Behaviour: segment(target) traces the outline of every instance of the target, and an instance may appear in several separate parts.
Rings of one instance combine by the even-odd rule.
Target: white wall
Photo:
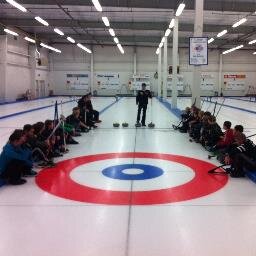
[[[34,92],[35,88],[35,79],[44,80],[48,85],[49,81],[49,68],[46,66],[37,66],[35,59],[35,52],[29,49],[34,46],[29,45],[21,36],[16,39],[12,36],[0,36],[0,54],[1,58],[0,65],[0,78],[1,96],[2,100],[7,101],[14,101],[23,94],[29,89]],[[41,55],[44,59],[48,59],[48,51],[42,50]]]
[[[55,94],[65,95],[74,94],[81,94],[84,92],[78,91],[71,91],[67,89],[66,82],[66,74],[75,71],[83,71],[90,72],[90,54],[87,54],[75,46],[69,45],[55,46],[63,51],[61,55],[53,53],[51,60],[51,80],[54,87]],[[116,46],[108,46],[102,47],[98,46],[93,48],[94,56],[94,73],[101,72],[116,72],[120,74],[120,79],[121,85],[127,86],[133,74],[134,66],[134,47],[124,47],[125,51],[124,55],[120,54]],[[224,92],[225,95],[243,95],[248,91],[248,87],[256,85],[254,81],[256,81],[256,56],[252,55],[252,51],[245,51],[241,50],[231,54],[223,55],[223,69],[221,75],[222,79],[221,83],[223,88],[224,84],[224,74],[242,74],[246,75],[246,87],[244,91],[232,91]],[[157,81],[153,76],[157,70],[157,63],[158,59],[155,53],[156,48],[146,47],[136,47],[137,57],[137,74],[146,73],[151,76],[151,82],[154,91],[156,91]],[[212,75],[212,80],[215,85],[214,91],[218,91],[219,85],[219,72],[220,52],[217,50],[209,50],[209,65],[201,67],[203,74]],[[193,78],[193,67],[188,65],[188,58],[189,54],[187,49],[179,49],[179,58],[180,72],[184,77],[184,82],[186,86],[185,94],[190,92],[189,88],[192,84]],[[168,49],[168,66],[172,64],[172,49]],[[99,91],[99,94],[107,95],[117,93],[113,91]],[[214,92],[203,91],[202,95],[210,95]],[[94,88],[98,87],[94,80]]]

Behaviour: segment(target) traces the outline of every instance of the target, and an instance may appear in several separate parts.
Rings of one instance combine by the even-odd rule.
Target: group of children
[[[53,120],[47,120],[44,122],[38,122],[32,125],[28,124],[24,125],[23,129],[16,129],[11,135],[7,143],[3,148],[0,158],[0,180],[12,185],[21,185],[27,182],[23,177],[33,177],[38,174],[33,169],[33,167],[53,167],[55,164],[53,160],[56,157],[62,157],[64,154],[69,152],[66,146],[68,144],[79,144],[74,138],[75,137],[81,136],[81,133],[86,133],[93,129],[97,128],[96,124],[102,122],[99,119],[99,112],[94,109],[91,100],[91,94],[87,94],[78,101],[78,106],[73,108],[72,114],[66,118],[62,115],[59,119]]]
[[[233,129],[231,121],[225,121],[222,128],[219,125],[216,121],[216,117],[207,111],[205,112],[194,106],[190,108],[186,108],[183,114],[182,112],[180,125],[172,127],[183,133],[188,133],[190,137],[190,142],[201,143],[203,147],[210,152],[209,158],[216,157],[223,165],[230,166],[230,168],[226,168],[226,173],[229,173],[231,177],[244,177],[247,170],[256,172],[256,145],[244,135],[244,127],[241,125],[236,125]]]

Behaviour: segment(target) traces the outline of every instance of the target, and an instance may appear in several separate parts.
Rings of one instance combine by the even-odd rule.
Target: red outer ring
[[[228,177],[223,175],[209,175],[207,171],[215,167],[213,164],[196,159],[183,156],[153,153],[128,153],[111,153],[85,156],[71,159],[60,162],[55,168],[47,169],[42,170],[36,178],[36,183],[41,189],[59,197],[75,201],[99,204],[118,205],[149,205],[171,203],[184,201],[202,197],[218,191],[226,185],[228,181]],[[113,159],[116,158],[139,158],[160,159],[179,163],[187,166],[194,170],[195,176],[192,180],[185,184],[171,188],[148,191],[137,191],[133,192],[127,191],[110,191],[98,189],[78,184],[70,178],[70,174],[73,169],[81,165],[102,160]]]

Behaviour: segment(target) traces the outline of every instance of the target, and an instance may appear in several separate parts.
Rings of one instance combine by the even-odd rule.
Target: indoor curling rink
[[[24,256],[97,256],[101,255],[112,256],[183,256],[222,255],[245,256],[256,255],[256,185],[248,179],[232,179],[226,176],[207,174],[208,170],[219,164],[214,160],[207,160],[208,153],[198,144],[190,143],[188,135],[171,129],[172,124],[179,124],[178,117],[155,97],[148,108],[147,123],[152,120],[156,125],[155,129],[144,128],[134,129],[137,109],[134,98],[119,98],[118,102],[114,97],[99,97],[93,99],[94,108],[100,110],[102,122],[96,130],[77,138],[80,144],[69,146],[70,152],[62,158],[57,158],[58,164],[55,168],[40,170],[36,179],[28,177],[28,183],[20,187],[6,186],[0,187],[0,255],[9,256],[19,255]],[[76,104],[75,98],[65,97],[57,97],[0,106],[1,147],[5,144],[11,132],[27,123],[33,123],[54,117],[54,101],[63,102],[63,113],[68,115]],[[233,125],[243,123],[247,136],[256,132],[256,103],[241,99],[227,98],[218,116],[218,121],[221,125],[226,120],[231,120]],[[178,98],[178,109],[183,109],[191,103],[190,98]],[[112,128],[115,121],[121,123],[125,121],[129,123],[129,128]],[[213,104],[204,102],[203,109],[213,111]],[[219,97],[218,102],[222,103],[223,99]]]

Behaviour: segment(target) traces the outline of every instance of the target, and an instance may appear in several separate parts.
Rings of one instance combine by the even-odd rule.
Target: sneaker
[[[102,121],[103,120],[99,120],[95,121],[95,123],[101,123]]]
[[[142,124],[142,127],[146,127],[146,124]]]
[[[20,180],[10,181],[9,182],[10,185],[16,185],[14,186],[18,185],[22,185],[26,183],[27,181],[24,179],[18,179]]]
[[[33,177],[37,176],[37,172],[36,172],[32,170],[28,170],[30,171],[25,171],[23,175],[25,177]]]
[[[96,125],[91,126],[95,129],[98,128]]]
[[[66,144],[68,144],[75,145],[80,143],[78,142],[73,139],[71,140]]]

